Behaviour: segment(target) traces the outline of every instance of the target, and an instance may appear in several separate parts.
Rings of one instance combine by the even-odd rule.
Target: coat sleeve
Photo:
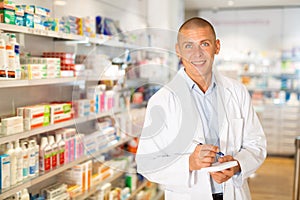
[[[148,179],[149,181],[158,183],[163,185],[174,186],[189,186],[192,174],[189,170],[189,154],[184,151],[184,150],[176,149],[176,139],[181,120],[178,116],[181,116],[181,111],[177,101],[172,93],[162,90],[153,95],[149,101],[147,106],[145,120],[142,132],[140,138],[136,157],[137,171]],[[184,149],[188,151],[190,150]]]
[[[233,182],[236,187],[242,187],[244,181],[252,174],[257,170],[266,158],[266,139],[262,127],[258,118],[251,102],[251,98],[245,86],[241,86],[242,90],[240,94],[241,99],[239,99],[241,112],[243,120],[243,128],[241,140],[241,147],[239,151],[234,156],[235,159],[238,160],[241,168],[241,173],[233,177]]]

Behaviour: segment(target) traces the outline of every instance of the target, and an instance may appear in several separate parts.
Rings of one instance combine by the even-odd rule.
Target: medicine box
[[[15,11],[13,10],[8,9],[4,8],[5,9],[0,9],[0,21],[1,23],[12,24],[14,25],[15,23]]]
[[[15,8],[15,1],[13,0],[0,0],[0,7],[1,9],[6,8],[7,9],[14,10]]]
[[[10,159],[8,154],[3,154],[1,155],[0,156],[0,189],[5,189],[10,187]]]
[[[41,193],[48,199],[52,199],[57,197],[66,192],[67,190],[67,186],[66,184],[58,183],[53,185],[52,185],[46,188],[42,189]]]

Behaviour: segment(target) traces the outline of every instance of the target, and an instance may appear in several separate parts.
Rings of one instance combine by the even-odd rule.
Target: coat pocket
[[[234,142],[233,143],[234,151],[237,152],[242,148],[243,140],[243,130],[244,120],[241,118],[235,118],[231,120],[231,130],[232,138]]]

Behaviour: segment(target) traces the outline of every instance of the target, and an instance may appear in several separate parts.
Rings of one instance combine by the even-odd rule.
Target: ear
[[[219,52],[220,50],[220,41],[218,38],[215,43],[216,44],[216,48],[215,52],[216,56]]]

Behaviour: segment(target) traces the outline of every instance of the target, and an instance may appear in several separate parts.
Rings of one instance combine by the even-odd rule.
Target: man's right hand
[[[206,144],[202,145],[198,145],[196,146],[194,151],[189,157],[189,170],[191,171],[195,170],[199,170],[202,168],[211,166],[211,164],[215,162],[216,154],[219,150],[217,146],[209,145],[210,144]]]

